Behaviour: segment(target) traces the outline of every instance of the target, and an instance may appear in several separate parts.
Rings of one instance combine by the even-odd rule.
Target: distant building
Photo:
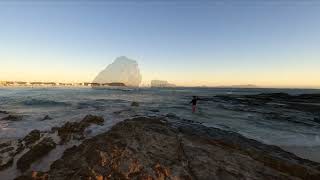
[[[73,83],[74,86],[83,86],[83,83]]]
[[[85,82],[82,84],[85,86],[91,86],[92,84],[93,83]]]
[[[57,84],[54,82],[45,82],[41,84],[45,85],[49,86],[47,85],[51,86],[55,86]]]
[[[72,83],[59,83],[60,86],[72,86]]]
[[[151,87],[155,87],[159,88],[159,87],[161,88],[170,87],[174,87],[177,85],[172,84],[167,81],[163,80],[152,80],[151,83]]]
[[[43,84],[42,82],[30,82],[30,85],[35,86],[33,85],[38,85],[39,86]]]
[[[100,86],[100,83],[93,83],[89,84],[92,86]]]
[[[5,86],[13,86],[15,83],[12,81],[6,81],[5,84]]]
[[[21,86],[23,85],[27,85],[27,82],[18,81],[14,83]]]

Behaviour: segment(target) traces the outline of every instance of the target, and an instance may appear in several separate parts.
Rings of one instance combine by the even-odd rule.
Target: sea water
[[[212,101],[199,101],[197,113],[192,114],[190,102],[193,95],[209,98],[216,95],[239,94],[253,94],[279,92],[283,92],[291,94],[320,93],[320,90],[302,89],[239,89],[217,88],[180,88],[158,89],[150,88],[128,89],[101,89],[99,90],[88,88],[0,88],[0,110],[7,111],[11,114],[23,117],[18,121],[0,120],[0,139],[14,139],[23,137],[29,132],[34,129],[45,131],[50,129],[55,126],[61,126],[68,121],[79,121],[88,114],[103,116],[105,121],[103,126],[94,125],[89,128],[92,136],[108,131],[111,127],[120,121],[138,116],[164,116],[169,115],[178,117],[182,119],[199,122],[206,126],[219,128],[230,131],[236,132],[249,138],[265,143],[279,146],[298,155],[298,156],[320,162],[320,125],[309,126],[303,123],[295,123],[288,121],[283,121],[279,119],[267,120],[258,113],[242,111],[237,111],[220,107],[230,105],[225,103]],[[305,115],[297,113],[296,116],[303,121]],[[140,106],[136,107],[130,106],[132,102],[138,102]],[[8,115],[0,113],[0,119]],[[43,120],[47,114],[51,119]]]

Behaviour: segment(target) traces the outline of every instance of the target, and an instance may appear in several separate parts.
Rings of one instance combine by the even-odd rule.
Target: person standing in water
[[[197,101],[200,100],[197,96],[193,96],[193,98],[190,103],[191,104],[192,102],[192,113],[195,113],[196,109]]]

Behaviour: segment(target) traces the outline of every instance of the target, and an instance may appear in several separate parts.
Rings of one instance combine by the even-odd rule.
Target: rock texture
[[[277,147],[273,146],[265,145],[256,141],[245,138],[238,134],[213,128],[208,128],[201,125],[180,122],[174,123],[168,123],[164,119],[154,118],[136,118],[131,120],[127,120],[116,125],[108,132],[99,135],[91,139],[86,140],[78,147],[74,146],[66,151],[61,158],[53,163],[50,170],[45,173],[39,172],[35,172],[31,175],[22,176],[26,179],[74,180],[79,179],[160,179],[201,179],[205,180],[212,179],[230,180],[243,179],[268,179],[272,180],[277,179],[320,179],[320,164],[310,161],[302,159]]]
[[[15,157],[25,149],[32,146],[35,143],[40,139],[41,135],[39,130],[33,130],[22,139],[16,140],[4,140],[6,141],[0,143],[0,170],[6,169],[7,168],[13,165],[14,159]]]
[[[24,171],[28,169],[32,163],[41,158],[47,154],[53,149],[56,147],[56,143],[54,142],[52,138],[44,138],[43,140],[34,146],[30,148],[30,150],[23,155],[17,162],[17,168],[22,171]]]
[[[8,142],[4,142],[0,144],[0,170],[2,170],[6,168],[11,166],[13,162],[14,150],[16,148],[12,147],[13,142],[9,141]]]
[[[29,145],[33,144],[40,139],[41,135],[39,130],[32,130],[29,134],[24,137],[22,141],[24,141],[26,146],[31,146]]]
[[[59,135],[61,139],[61,143],[63,144],[71,140],[72,139],[83,139],[84,137],[84,130],[92,124],[96,124],[101,125],[103,124],[104,120],[102,117],[91,115],[87,115],[84,119],[79,122],[68,122],[61,127],[56,129],[58,130],[58,134]]]
[[[6,169],[7,168],[13,165],[14,159],[17,155],[27,148],[29,148],[41,139],[41,134],[39,130],[33,130],[22,139],[16,140],[8,140],[0,144],[0,170]]]

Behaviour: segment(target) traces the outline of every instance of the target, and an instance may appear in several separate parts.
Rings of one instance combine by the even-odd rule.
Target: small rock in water
[[[31,164],[37,160],[38,160],[47,154],[53,149],[56,147],[56,143],[54,142],[52,138],[44,138],[43,140],[34,146],[32,146],[30,150],[23,155],[17,162],[17,168],[23,172],[27,170],[30,166]]]
[[[157,109],[153,109],[149,110],[152,112],[161,112]]]
[[[317,118],[316,116],[314,119],[314,121],[320,123],[320,117]]]
[[[6,111],[0,110],[0,114],[10,114]]]
[[[51,120],[52,118],[48,115],[46,115],[42,120],[42,121],[47,120]]]
[[[6,142],[0,144],[0,149],[6,147],[10,146],[11,145],[10,141]]]
[[[22,117],[21,116],[9,115],[1,119],[4,120],[17,121],[22,120]]]
[[[137,102],[132,102],[131,105],[132,106],[138,107],[139,105],[139,103]]]
[[[180,117],[179,117],[173,113],[168,113],[166,116],[166,117],[174,119],[180,119]]]

